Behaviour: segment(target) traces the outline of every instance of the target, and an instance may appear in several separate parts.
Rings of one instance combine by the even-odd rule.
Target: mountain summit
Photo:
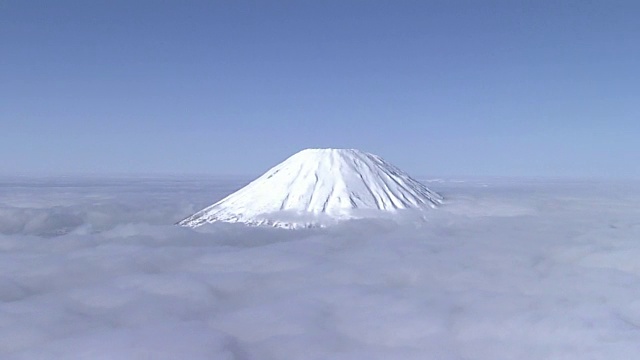
[[[375,155],[353,149],[306,149],[293,155],[241,189],[208,207],[179,222],[181,226],[195,227],[208,223],[220,221],[227,222],[238,222],[254,225],[269,225],[288,228],[319,226],[328,221],[366,217],[382,212],[394,212],[400,209],[421,209],[437,207],[442,201],[442,197],[394,166]]]

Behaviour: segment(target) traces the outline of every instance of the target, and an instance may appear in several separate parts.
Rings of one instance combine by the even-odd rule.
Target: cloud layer
[[[631,358],[640,353],[640,250],[640,185],[620,183],[530,181],[526,183],[502,181],[439,182],[429,185],[449,199],[426,223],[377,220],[349,221],[330,228],[292,231],[217,224],[194,230],[171,225],[176,221],[244,184],[236,181],[209,179],[110,179],[4,179],[0,195],[0,357],[11,359],[322,359],[598,359]]]

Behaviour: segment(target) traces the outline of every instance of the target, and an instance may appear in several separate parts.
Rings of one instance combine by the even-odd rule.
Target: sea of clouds
[[[429,187],[447,197],[446,205],[429,213],[428,221],[354,220],[323,229],[286,230],[217,223],[194,230],[172,224],[244,185],[242,180],[215,178],[0,178],[0,359],[392,359],[485,360],[508,359],[632,359],[640,357],[640,183],[602,181],[501,180],[427,181]]]

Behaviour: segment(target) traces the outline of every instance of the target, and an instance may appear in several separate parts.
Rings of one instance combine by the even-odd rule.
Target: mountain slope
[[[180,225],[194,227],[215,221],[238,222],[257,225],[264,224],[283,227],[314,226],[321,219],[348,219],[362,216],[359,210],[394,211],[401,209],[421,209],[437,206],[443,200],[440,196],[392,165],[375,155],[353,149],[307,149],[295,154],[283,162],[277,165],[243,188],[214,204],[179,222]]]

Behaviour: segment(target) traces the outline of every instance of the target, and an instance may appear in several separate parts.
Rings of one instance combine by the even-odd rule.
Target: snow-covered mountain
[[[216,221],[245,223],[252,225],[268,225],[290,228],[316,226],[339,220],[374,216],[382,212],[394,212],[400,209],[413,209],[422,210],[435,207],[442,202],[442,197],[394,166],[375,155],[353,149],[307,149],[297,153],[271,169],[248,185],[214,204],[179,222],[181,226],[195,227]]]

